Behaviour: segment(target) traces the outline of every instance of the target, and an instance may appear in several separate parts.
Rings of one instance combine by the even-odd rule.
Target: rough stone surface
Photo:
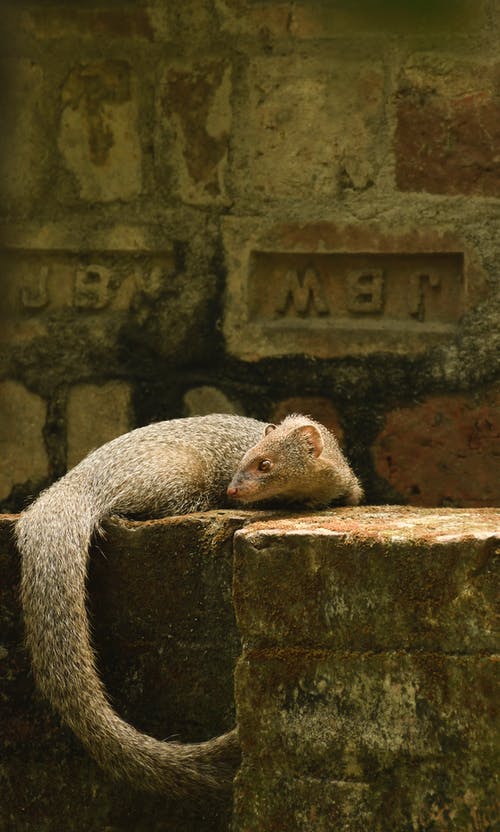
[[[388,481],[405,501],[419,505],[433,506],[444,505],[478,506],[500,505],[500,390],[495,386],[479,399],[462,395],[432,397],[419,404],[395,410],[387,415],[385,426],[373,444],[374,465],[378,473]]]
[[[233,724],[232,675],[242,636],[244,650],[237,669],[237,705],[244,759],[237,782],[234,830],[330,830],[332,822],[344,832],[412,828],[492,831],[494,827],[494,774],[498,749],[495,731],[494,607],[499,593],[494,571],[500,544],[500,512],[492,509],[442,510],[377,507],[337,510],[316,515],[220,511],[155,521],[110,521],[91,555],[89,606],[101,673],[117,710],[135,725],[159,737],[175,735],[185,739],[203,739]],[[229,828],[229,806],[181,804],[146,796],[109,781],[37,695],[23,648],[18,593],[19,565],[13,542],[13,515],[0,518],[1,626],[0,659],[3,745],[1,825],[14,832],[96,829],[212,832]],[[234,594],[239,633],[234,620],[231,592],[233,538],[236,531]]]
[[[495,626],[496,559],[500,529],[500,509],[421,509],[409,507],[366,507],[337,509],[312,517],[293,517],[253,525],[236,535],[238,556],[234,590],[239,626],[247,644],[256,647],[280,646],[317,647],[334,650],[387,651],[399,649],[455,652],[494,651],[498,635]]]
[[[36,486],[48,476],[48,457],[44,442],[43,432],[46,416],[46,404],[39,396],[29,391],[20,383],[11,380],[0,383],[0,499],[7,498],[15,484],[30,481]]]
[[[94,639],[102,675],[116,709],[136,726],[160,738],[174,736],[186,740],[202,740],[228,729],[234,724],[232,672],[240,647],[231,603],[232,539],[234,531],[249,519],[250,512],[214,512],[210,514],[146,522],[109,522],[105,536],[92,551],[89,595]],[[0,517],[0,665],[1,703],[0,828],[14,832],[52,832],[56,829],[167,832],[220,832],[228,828],[229,806],[176,801],[148,796],[111,781],[93,762],[68,729],[64,728],[35,691],[25,652],[18,596],[19,565],[13,542],[13,516]]]
[[[237,667],[236,692],[243,762],[236,784],[234,830],[243,830],[301,830],[357,832],[414,829],[459,830],[479,829],[492,832],[496,823],[496,776],[499,742],[496,715],[495,609],[498,590],[497,566],[500,547],[500,512],[496,510],[425,510],[384,507],[335,511],[316,516],[260,522],[237,533],[235,545],[235,607],[244,650]]]
[[[73,467],[90,451],[130,429],[130,420],[131,396],[130,385],[123,382],[110,382],[101,386],[93,385],[78,385],[70,391],[67,408],[68,437],[67,460],[68,467]]]

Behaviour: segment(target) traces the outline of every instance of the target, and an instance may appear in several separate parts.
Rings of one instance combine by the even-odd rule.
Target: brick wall
[[[2,78],[6,80],[5,123],[2,131],[0,425],[0,499],[5,509],[14,510],[94,446],[133,426],[158,419],[214,410],[230,410],[269,419],[293,405],[338,426],[347,452],[365,484],[369,501],[435,505],[480,506],[499,502],[500,486],[494,463],[499,455],[498,341],[499,157],[499,9],[495,0],[418,3],[348,3],[341,0],[188,0],[180,4],[97,2],[3,3]]]

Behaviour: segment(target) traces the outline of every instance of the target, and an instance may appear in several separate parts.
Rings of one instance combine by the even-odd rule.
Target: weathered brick
[[[75,67],[69,74],[62,92],[62,109],[58,141],[58,146],[66,166],[76,179],[79,196],[89,202],[111,202],[115,200],[130,200],[138,196],[142,189],[142,153],[138,126],[139,104],[135,78],[128,63],[123,60],[104,60]]]
[[[334,4],[329,0],[303,0],[267,3],[256,0],[217,0],[217,7],[223,29],[240,36],[267,38],[327,39],[350,35],[384,35],[397,33],[412,36],[416,34],[443,31],[461,33],[486,27],[488,19],[487,1],[483,0],[472,6],[469,0],[442,0],[438,3],[430,4],[409,3],[399,4],[392,2],[373,4],[370,0],[354,4],[347,2]]]
[[[399,507],[363,507],[356,509],[338,509],[313,517],[287,519],[248,528],[236,534],[235,599],[239,626],[249,646],[311,646],[340,650],[376,651],[402,649],[449,650],[494,650],[497,637],[495,627],[495,554],[500,533],[500,509],[433,510]]]
[[[186,416],[205,415],[213,413],[241,413],[243,412],[240,404],[227,396],[223,391],[215,387],[209,386],[201,386],[192,388],[185,393],[183,400]]]
[[[13,487],[31,481],[34,485],[38,484],[48,476],[48,459],[43,434],[47,411],[46,402],[39,396],[29,391],[19,382],[12,380],[0,382],[0,500],[8,497]]]
[[[410,504],[426,506],[450,505],[463,506],[500,505],[500,389],[495,387],[474,395],[434,396],[417,405],[402,407],[387,414],[384,428],[375,440],[372,451],[376,472],[389,482],[402,498]]]
[[[500,196],[500,164],[497,151],[500,142],[499,97],[500,68],[498,64],[471,63],[459,62],[452,59],[436,61],[425,55],[420,61],[414,59],[402,72],[397,93],[397,124],[394,141],[397,185],[402,190],[426,191],[434,193]]]
[[[366,832],[373,829],[373,813],[370,806],[371,797],[369,784],[352,780],[339,780],[312,773],[301,778],[283,771],[274,772],[262,766],[253,767],[243,763],[236,781],[233,826],[234,832],[310,832],[355,832]],[[247,783],[252,783],[252,788],[248,788]]]
[[[210,266],[213,243],[205,235],[194,235],[188,244],[184,238],[186,230],[126,223],[71,226],[65,223],[13,226],[1,230],[7,250],[0,252],[3,298],[0,314],[6,318],[1,336],[10,344],[26,346],[37,338],[37,350],[28,349],[27,358],[44,366],[43,381],[52,375],[56,385],[90,377],[101,377],[104,366],[109,377],[117,367],[116,375],[131,374],[123,365],[128,361],[142,361],[150,349],[158,356],[174,359],[178,365],[192,360],[195,351],[206,360],[208,340],[213,333],[211,304],[216,288]]]
[[[102,385],[86,384],[77,385],[70,391],[67,408],[67,459],[68,467],[72,467],[90,451],[130,429],[131,423],[131,386],[125,382],[113,381]]]
[[[57,39],[77,36],[80,40],[85,37],[94,38],[110,38],[128,38],[150,41],[154,39],[154,31],[148,9],[134,7],[129,4],[122,4],[118,7],[88,9],[75,7],[67,8],[59,4],[55,7],[47,7],[43,9],[31,9],[22,15],[22,28],[38,39]]]
[[[383,115],[384,74],[380,62],[345,61],[331,60],[325,62],[313,56],[300,61],[294,55],[251,60],[247,80],[250,96],[245,104],[245,116],[237,121],[233,133],[231,183],[233,193],[239,197],[267,202],[293,198],[302,192],[319,197],[335,197],[339,187],[339,178],[344,178],[354,189],[367,187],[376,177],[380,162],[377,138]],[[350,95],[344,95],[347,87]]]
[[[176,160],[178,187],[181,198],[188,203],[199,204],[227,201],[225,179],[231,122],[231,66],[226,60],[213,60],[191,64],[170,64],[163,77],[160,87],[160,108],[159,153],[169,160],[169,170],[172,165],[172,157]]]
[[[312,3],[307,0],[301,0],[289,4],[288,32],[295,37],[305,39],[313,39],[334,38],[340,35],[368,36],[394,34],[413,37],[415,34],[441,32],[462,34],[464,29],[468,32],[484,28],[488,25],[488,9],[486,0],[481,0],[475,7],[467,0],[441,0],[435,3],[410,3],[380,2],[375,5],[370,0],[355,3],[345,2],[332,3],[328,0],[322,0]]]
[[[228,274],[224,323],[224,333],[229,352],[247,361],[256,361],[263,357],[304,354],[324,358],[348,355],[365,355],[380,351],[406,354],[421,351],[434,344],[449,341],[456,335],[464,312],[474,307],[485,293],[485,275],[476,253],[467,242],[451,233],[441,234],[430,228],[395,230],[381,223],[344,224],[335,222],[274,224],[251,218],[225,218],[223,228]]]
[[[495,697],[498,680],[498,665],[491,656],[444,656],[440,653],[386,654],[323,653],[313,650],[248,651],[238,663],[236,685],[239,728],[244,762],[236,784],[234,829],[238,832],[261,832],[272,829],[294,832],[326,832],[334,828],[340,832],[365,832],[369,829],[392,830],[431,828],[461,830],[494,828],[497,802],[495,772],[499,761]]]

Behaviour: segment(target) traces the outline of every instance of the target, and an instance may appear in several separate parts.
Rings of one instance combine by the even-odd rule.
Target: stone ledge
[[[248,646],[308,646],[319,648],[362,650],[424,649],[458,653],[496,649],[497,641],[493,622],[496,585],[493,564],[500,547],[500,509],[425,509],[386,506],[339,509],[314,516],[286,518],[255,523],[236,533],[235,603],[240,633]]]
[[[237,666],[235,695],[244,761],[236,782],[234,832],[265,832],[271,829],[314,832],[358,832],[408,829],[493,830],[496,816],[495,772],[498,766],[498,733],[495,721],[495,680],[498,676],[495,631],[495,555],[500,554],[500,509],[436,510],[390,507],[364,507],[254,523],[235,533],[234,595],[236,615],[244,649]]]

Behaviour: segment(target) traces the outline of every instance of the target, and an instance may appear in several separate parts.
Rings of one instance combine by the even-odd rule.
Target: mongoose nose
[[[229,486],[227,489],[227,495],[230,497],[237,497],[238,493],[238,488],[233,486]]]

